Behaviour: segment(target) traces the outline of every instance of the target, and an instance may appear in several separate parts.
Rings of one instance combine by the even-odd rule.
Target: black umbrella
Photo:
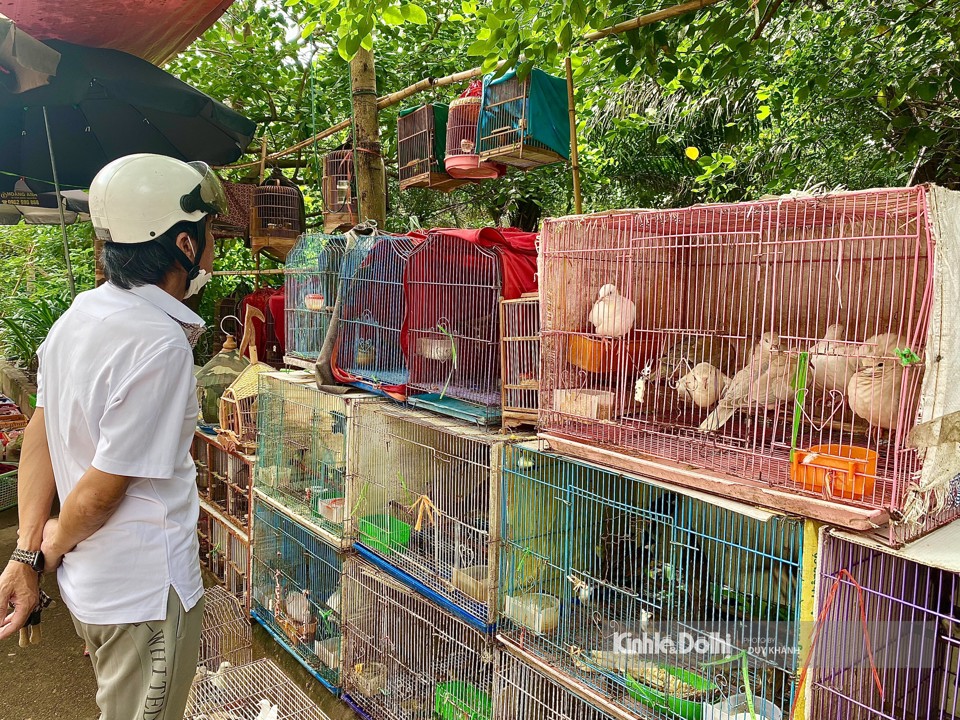
[[[62,55],[56,73],[48,85],[17,94],[0,90],[0,191],[10,190],[21,175],[27,178],[36,191],[53,190],[54,179],[44,119],[44,107],[49,121],[50,136],[59,182],[64,187],[86,188],[97,172],[110,161],[131,153],[146,152],[161,154],[184,160],[202,160],[214,165],[228,164],[241,156],[255,133],[256,124],[226,106],[149,63],[134,56],[115,50],[84,47],[57,40],[46,43]]]

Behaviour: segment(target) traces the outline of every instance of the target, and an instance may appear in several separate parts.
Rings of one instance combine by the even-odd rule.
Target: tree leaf
[[[698,148],[694,146],[688,146],[685,150],[685,156],[691,160],[696,161],[700,156],[700,152]]]
[[[411,3],[401,6],[401,11],[405,19],[415,24],[427,24],[427,16],[425,11],[419,6]]]
[[[381,15],[382,20],[389,26],[398,26],[403,24],[404,20],[404,16],[398,6],[391,5],[384,9]]]

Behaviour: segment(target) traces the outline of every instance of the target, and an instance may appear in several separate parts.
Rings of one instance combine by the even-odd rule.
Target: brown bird
[[[873,427],[893,430],[897,427],[903,407],[905,417],[909,420],[915,411],[918,400],[919,382],[906,389],[907,395],[904,395],[903,383],[905,368],[899,361],[887,359],[882,361],[871,358],[868,365],[852,376],[847,389],[847,397],[851,408],[857,416],[864,419]]]
[[[858,370],[859,350],[857,346],[843,342],[845,327],[835,323],[827,328],[822,339],[812,346],[809,351],[810,374],[814,387],[828,394],[833,391],[845,394],[851,378]]]

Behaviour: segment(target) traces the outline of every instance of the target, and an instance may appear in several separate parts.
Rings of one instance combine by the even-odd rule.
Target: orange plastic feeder
[[[794,451],[790,477],[805,490],[833,497],[860,500],[873,494],[875,485],[878,455],[875,451],[857,446],[837,444],[811,446],[805,450]]]
[[[568,346],[568,361],[588,372],[600,374],[610,373],[620,368],[634,369],[642,366],[656,354],[658,343],[649,341],[641,341],[570,335]]]

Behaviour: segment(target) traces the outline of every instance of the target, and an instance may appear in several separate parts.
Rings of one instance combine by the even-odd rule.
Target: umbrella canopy
[[[227,164],[239,158],[251,140],[257,125],[219,102],[143,60],[119,51],[79,46],[60,41],[51,41],[47,44],[62,55],[57,72],[47,85],[17,95],[0,89],[0,191],[10,190],[20,176],[26,176],[37,191],[51,190],[53,178],[42,109],[46,107],[61,187],[88,187],[95,174],[110,161],[131,153],[150,152],[187,160],[202,160],[212,164]]]
[[[0,193],[0,225],[15,225],[22,221],[30,225],[56,225],[61,223],[61,215],[57,206],[57,193],[34,193],[25,180],[20,179],[15,184],[13,193]],[[81,190],[67,190],[60,193],[64,210],[62,221],[66,224],[89,220],[89,203],[87,193]]]
[[[0,13],[0,83],[14,93],[23,92],[46,84],[51,76],[55,74],[60,58],[59,53],[18,28],[16,24],[4,15]]]

